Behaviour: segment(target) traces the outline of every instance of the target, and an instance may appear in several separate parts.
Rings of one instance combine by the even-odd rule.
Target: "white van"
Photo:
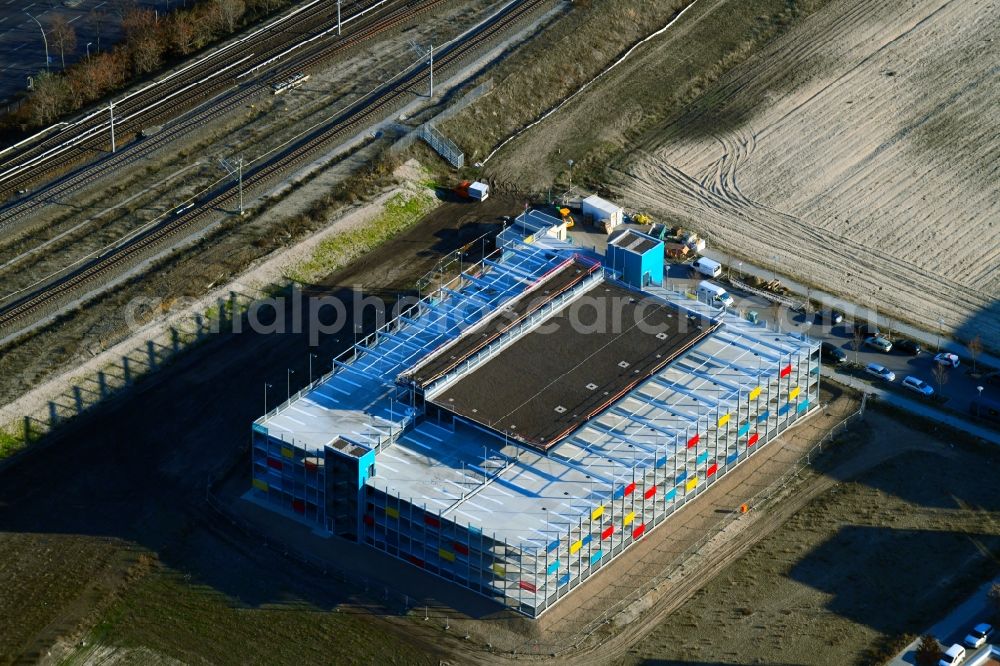
[[[697,296],[699,301],[706,303],[714,307],[730,307],[734,305],[734,300],[722,287],[708,281],[700,281]]]
[[[722,273],[722,268],[721,264],[705,257],[700,257],[691,264],[693,269],[706,276],[712,278],[718,277]]]
[[[956,643],[949,647],[938,662],[939,666],[957,666],[965,661],[966,655],[965,649],[960,645]]]

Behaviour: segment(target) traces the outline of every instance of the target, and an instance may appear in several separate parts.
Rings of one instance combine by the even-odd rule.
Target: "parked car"
[[[961,645],[956,643],[949,647],[938,662],[939,666],[957,666],[965,661],[966,651]]]
[[[929,384],[918,378],[913,376],[907,376],[902,382],[903,386],[920,394],[926,397],[931,397],[934,393],[934,389]]]
[[[895,380],[895,374],[887,368],[877,363],[869,363],[866,367],[866,372],[882,379],[886,381],[891,382]]]
[[[919,343],[911,339],[905,338],[895,340],[894,344],[894,348],[899,351],[912,355],[918,355],[921,353],[922,349]]]
[[[821,359],[831,363],[838,364],[846,360],[846,354],[843,349],[829,342],[821,342]]]
[[[866,345],[877,349],[883,352],[887,353],[891,351],[893,347],[893,343],[886,338],[878,335],[874,335],[866,338],[864,342]]]
[[[856,333],[860,332],[861,335],[866,336],[876,336],[880,335],[880,332],[876,325],[862,322],[854,322],[850,329],[852,333]]]
[[[815,316],[815,323],[819,325],[826,325],[835,326],[841,324],[844,319],[843,313],[836,310],[819,310]]]
[[[974,627],[964,639],[965,645],[970,648],[978,648],[992,640],[995,631],[991,625],[984,623],[980,623]]]
[[[960,360],[958,356],[952,353],[941,352],[935,355],[934,361],[939,364],[949,366],[956,369],[960,364]]]

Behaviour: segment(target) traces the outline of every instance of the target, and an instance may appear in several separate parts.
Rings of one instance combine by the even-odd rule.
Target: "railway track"
[[[143,158],[183,135],[269,92],[269,82],[282,79],[298,71],[307,71],[351,48],[434,8],[448,0],[410,0],[402,3],[387,3],[382,11],[373,13],[354,26],[351,33],[340,38],[333,35],[318,40],[289,59],[278,63],[264,75],[253,78],[210,99],[211,104],[148,138],[132,143],[112,154],[105,153],[103,157],[48,185],[30,198],[14,202],[0,209],[0,231],[44,207],[54,200],[65,196],[116,170]]]
[[[235,184],[227,184],[206,196],[190,210],[178,215],[172,215],[120,246],[92,260],[68,274],[0,309],[0,330],[8,328],[39,310],[96,281],[111,271],[124,269],[147,252],[201,219],[215,209],[224,207],[238,195]],[[369,125],[402,101],[413,96],[412,90],[422,85],[430,75],[427,63],[421,62],[352,105],[325,124],[307,133],[264,162],[245,172],[243,178],[244,192],[258,190],[281,174],[315,156],[335,140]],[[513,0],[491,17],[438,51],[435,57],[435,68],[440,71],[456,63],[471,52],[494,39],[519,19],[549,0]]]
[[[329,0],[312,0],[304,6],[198,60],[194,63],[117,101],[115,107],[117,136],[124,138],[178,115],[264,67],[280,63],[280,58],[296,49],[336,40],[336,13]],[[110,147],[110,117],[107,109],[101,109],[60,130],[0,159],[0,200],[4,200],[55,170],[63,170],[82,159],[106,152]],[[342,24],[350,24],[364,16],[397,6],[416,4],[402,0],[348,0],[342,9]]]

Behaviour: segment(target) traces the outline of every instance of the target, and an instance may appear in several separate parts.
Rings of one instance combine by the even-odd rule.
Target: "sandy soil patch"
[[[989,347],[1000,348],[1000,269],[1000,177],[1000,119],[994,109],[1000,89],[1000,42],[986,27],[1000,22],[1000,3],[991,1],[923,0],[904,4],[840,0],[831,3],[720,80],[681,115],[640,142],[641,155],[627,162],[622,190],[635,205],[686,220],[735,253],[795,276],[806,276],[816,285],[934,330],[939,319],[961,340],[980,334]],[[648,62],[657,57],[655,47],[642,56]]]

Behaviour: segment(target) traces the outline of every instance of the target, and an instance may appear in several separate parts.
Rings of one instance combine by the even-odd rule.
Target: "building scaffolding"
[[[563,279],[568,266],[597,260],[553,231],[560,221],[528,211],[500,235],[497,252],[469,268],[366,337],[334,363],[334,370],[253,423],[253,495],[268,505],[320,529],[367,544],[532,617],[538,616],[674,513],[819,406],[819,344],[800,335],[777,332],[657,283],[625,283],[626,275],[601,267],[580,280]],[[547,447],[532,446],[509,425],[482,415],[504,410],[502,383],[516,379],[519,363],[526,373],[561,361],[534,356],[514,360],[511,353],[545,346],[538,340],[527,348],[524,343],[583,296],[594,298],[594,290],[629,294],[663,316],[677,317],[671,325],[700,327],[676,356],[649,363],[608,364],[595,358],[572,360],[577,339],[550,336],[574,368],[586,360],[595,375],[586,388],[623,387]],[[533,399],[567,402],[566,411],[576,409],[581,375],[567,372],[549,381]],[[459,408],[452,404],[473,392],[448,393],[470,381],[493,388],[490,399],[469,400]],[[621,354],[626,338],[613,336],[594,354]],[[661,347],[643,342],[627,346],[647,354],[665,354]],[[509,325],[497,325],[498,312],[510,315]],[[527,296],[540,296],[541,304],[525,305]]]

